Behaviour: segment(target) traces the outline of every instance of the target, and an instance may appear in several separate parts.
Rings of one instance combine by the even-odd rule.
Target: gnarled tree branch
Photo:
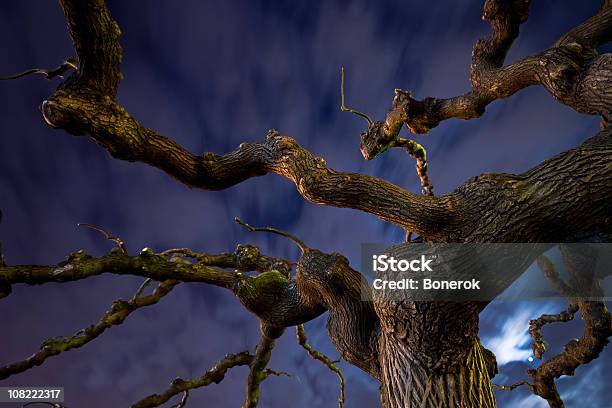
[[[173,397],[183,392],[193,389],[209,385],[213,383],[220,383],[224,378],[229,369],[238,366],[243,366],[248,365],[252,362],[254,357],[246,351],[236,354],[228,354],[213,367],[202,376],[198,378],[187,380],[177,378],[173,380],[169,388],[161,394],[154,394],[146,397],[132,405],[131,408],[150,408],[159,406],[166,402]]]
[[[179,282],[175,280],[166,280],[158,285],[152,294],[142,297],[135,295],[131,300],[118,300],[114,302],[111,307],[104,315],[98,323],[81,330],[72,336],[48,339],[41,346],[39,351],[22,361],[10,364],[0,368],[0,380],[6,379],[10,376],[23,372],[33,367],[43,364],[48,358],[70,350],[81,347],[92,341],[98,337],[110,327],[122,324],[130,314],[138,309],[155,304],[171,291]]]
[[[597,358],[607,344],[609,338],[612,334],[612,317],[603,300],[603,291],[599,285],[593,288],[592,283],[584,279],[585,273],[595,266],[595,261],[582,254],[576,254],[569,249],[562,247],[563,259],[570,273],[572,285],[567,284],[561,280],[552,263],[546,258],[540,258],[538,263],[545,275],[560,291],[562,295],[570,298],[570,305],[567,312],[540,321],[544,316],[535,321],[538,330],[537,322],[541,324],[546,321],[569,321],[579,308],[584,324],[583,334],[580,339],[570,340],[559,354],[543,362],[538,368],[528,370],[528,374],[533,378],[533,386],[531,390],[537,395],[547,400],[550,408],[561,408],[565,406],[556,388],[555,380],[563,375],[573,375],[576,368]],[[541,334],[534,336],[534,352],[537,358],[541,358],[545,349],[539,344],[543,342]],[[584,284],[596,291],[594,299],[588,299],[581,296]],[[582,258],[576,263],[577,258]]]
[[[469,119],[480,117],[492,101],[509,97],[523,88],[534,85],[542,85],[559,101],[581,113],[602,116],[606,124],[610,119],[612,104],[609,91],[612,84],[612,63],[608,55],[598,56],[596,49],[612,39],[612,6],[606,0],[597,14],[561,37],[552,47],[539,53],[505,66],[504,61],[512,43],[518,35],[520,24],[528,19],[530,0],[486,0],[482,17],[491,23],[492,33],[486,38],[478,40],[473,49],[471,69],[472,89],[463,95],[444,99],[429,97],[418,101],[408,92],[396,89],[391,109],[384,120],[371,125],[361,138],[375,141],[368,144],[379,143],[395,139],[404,124],[413,133],[427,133],[442,121],[452,118]]]
[[[87,135],[117,158],[130,161],[141,161],[161,169],[188,186],[212,190],[224,189],[252,177],[272,173],[279,174],[293,181],[301,194],[310,201],[321,204],[359,209],[373,214],[423,235],[435,235],[444,225],[452,210],[452,204],[443,198],[419,197],[391,184],[370,176],[337,172],[326,167],[324,160],[301,148],[295,141],[272,131],[263,143],[243,144],[234,152],[221,156],[209,152],[195,156],[173,141],[145,127],[133,118],[115,100],[120,75],[121,48],[118,41],[119,31],[102,0],[84,3],[76,0],[62,0],[68,26],[79,57],[80,71],[69,78],[42,105],[43,116],[48,124],[77,135]]]

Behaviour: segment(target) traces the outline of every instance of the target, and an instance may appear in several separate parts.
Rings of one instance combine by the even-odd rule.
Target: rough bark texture
[[[472,119],[482,115],[490,101],[507,97],[530,85],[544,86],[556,99],[582,113],[601,116],[604,129],[583,144],[551,158],[523,174],[484,174],[469,180],[449,194],[437,197],[413,194],[383,180],[366,175],[339,172],[327,167],[325,161],[299,146],[295,140],[272,129],[260,143],[244,143],[231,153],[220,155],[213,153],[193,154],[170,139],[138,123],[115,99],[121,75],[119,67],[122,53],[118,40],[120,32],[102,0],[61,0],[78,57],[79,68],[42,103],[43,117],[51,127],[89,137],[117,159],[143,162],[160,169],[190,187],[216,191],[271,172],[291,180],[304,198],[314,203],[361,210],[416,233],[428,242],[537,242],[609,241],[612,237],[612,127],[608,126],[612,109],[612,55],[598,55],[597,49],[612,39],[612,3],[606,0],[597,14],[559,39],[550,49],[504,66],[506,55],[529,11],[529,0],[485,0],[483,18],[491,23],[492,33],[474,45],[471,77],[472,89],[466,94],[446,99],[428,98],[417,100],[409,93],[398,89],[385,121],[373,122],[362,136],[362,150],[368,159],[395,143],[404,124],[412,133],[425,133],[448,118]],[[133,256],[115,252],[97,259],[77,252],[64,263],[52,266],[0,266],[1,293],[10,293],[10,284],[72,281],[105,272],[135,274],[159,280],[171,279],[209,283],[228,289],[262,322],[262,340],[254,357],[243,355],[231,356],[199,381],[204,384],[233,365],[248,364],[251,368],[244,407],[256,405],[260,383],[278,334],[283,328],[303,323],[328,311],[328,335],[344,359],[381,381],[381,401],[386,408],[443,407],[495,407],[490,378],[495,372],[495,358],[481,346],[478,337],[478,315],[486,303],[465,303],[362,301],[362,293],[369,291],[363,278],[341,254],[326,254],[299,243],[303,251],[291,278],[289,262],[262,256],[253,246],[235,254],[209,255],[177,250]],[[608,316],[604,305],[575,301],[586,316],[585,341],[579,345],[586,355],[578,361],[584,364],[597,356],[609,337],[609,321],[587,316]],[[558,407],[554,378],[574,371],[569,363],[550,363],[534,374],[536,393]],[[175,384],[163,396],[151,396],[146,406],[163,401],[187,388]],[[521,274],[517,269],[505,277],[510,283]],[[256,277],[241,272],[258,271]],[[555,361],[571,358],[564,354]]]

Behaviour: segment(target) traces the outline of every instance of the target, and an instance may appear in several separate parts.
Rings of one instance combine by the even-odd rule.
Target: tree
[[[162,170],[188,186],[216,191],[271,172],[290,179],[304,198],[314,203],[362,210],[415,233],[426,242],[540,242],[610,241],[612,233],[612,177],[610,132],[612,63],[610,54],[598,55],[597,50],[612,39],[612,3],[605,0],[596,15],[566,33],[548,50],[504,66],[505,57],[528,14],[530,1],[485,1],[483,17],[491,23],[493,33],[474,44],[470,92],[450,99],[426,98],[418,101],[408,91],[396,90],[392,106],[384,121],[368,120],[368,128],[362,135],[361,149],[365,158],[370,160],[390,147],[402,147],[415,156],[425,195],[415,195],[381,179],[359,174],[337,172],[288,137],[272,129],[261,143],[245,143],[232,153],[194,155],[170,139],[140,124],[116,102],[122,52],[119,43],[120,32],[102,0],[83,2],[64,0],[62,4],[78,58],[69,60],[56,70],[33,70],[50,78],[76,68],[42,104],[43,117],[49,126],[92,139],[117,159],[144,162]],[[48,357],[85,344],[113,325],[121,324],[132,311],[155,303],[180,282],[203,282],[228,289],[261,321],[261,340],[255,352],[228,355],[200,379],[175,381],[166,392],[143,399],[135,406],[156,406],[182,391],[185,402],[190,389],[222,380],[227,369],[239,365],[250,366],[245,407],[257,405],[259,383],[274,372],[267,368],[274,343],[287,327],[297,326],[300,343],[314,356],[338,372],[333,362],[311,349],[300,325],[328,311],[328,334],[344,359],[381,381],[381,399],[384,407],[441,406],[495,406],[490,379],[495,372],[495,358],[481,346],[478,337],[478,315],[487,303],[361,302],[361,293],[368,289],[361,275],[349,267],[346,257],[309,248],[297,238],[271,228],[295,241],[303,251],[292,278],[290,261],[263,256],[255,246],[240,246],[235,253],[214,255],[179,249],[129,255],[122,240],[93,225],[117,244],[117,249],[102,257],[92,257],[82,252],[72,253],[64,263],[47,266],[17,265],[0,268],[1,293],[10,294],[11,285],[74,281],[106,272],[144,276],[147,280],[131,300],[116,301],[99,323],[74,336],[47,341],[33,357],[0,369],[1,379],[41,364]],[[425,133],[448,118],[472,119],[481,116],[490,102],[509,96],[530,85],[541,85],[562,103],[579,112],[602,117],[602,131],[583,144],[545,161],[522,175],[488,174],[469,180],[450,194],[433,197],[426,172],[427,166],[423,150],[413,142],[397,136],[404,125],[413,133]],[[561,282],[558,287],[571,301],[566,311],[554,317],[544,316],[532,323],[535,354],[543,355],[540,328],[547,322],[569,320],[579,309],[586,323],[583,337],[533,371],[528,386],[553,407],[563,406],[553,380],[598,357],[612,332],[611,319],[603,301],[577,298]],[[559,281],[552,265],[542,257],[539,264],[551,280]],[[152,280],[161,282],[150,295],[143,293]],[[511,282],[521,274],[517,271],[506,278]]]

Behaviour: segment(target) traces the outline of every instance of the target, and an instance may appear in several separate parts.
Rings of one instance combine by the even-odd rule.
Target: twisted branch
[[[537,262],[545,275],[556,287],[560,288],[561,294],[570,298],[570,305],[565,313],[546,317],[542,315],[540,322],[534,322],[534,327],[549,322],[570,320],[579,308],[584,324],[583,334],[580,339],[570,340],[559,354],[545,361],[536,369],[529,369],[528,374],[534,379],[532,391],[546,400],[551,408],[564,408],[564,404],[555,385],[555,379],[565,375],[573,375],[577,367],[588,363],[598,357],[608,342],[608,338],[612,335],[612,316],[607,309],[605,303],[602,299],[603,291],[599,285],[596,289],[595,300],[590,300],[583,297],[576,297],[581,291],[580,286],[585,284],[584,272],[594,266],[593,260],[581,264],[574,262],[576,254],[569,249],[562,247],[562,254],[566,265],[574,282],[572,287],[562,281],[550,260],[541,257]],[[534,339],[534,355],[537,351],[536,357],[541,358],[544,351],[543,342],[538,327]]]
[[[608,56],[598,57],[596,49],[612,40],[612,6],[606,0],[597,14],[561,37],[551,48],[508,65],[503,65],[508,51],[519,33],[519,26],[528,19],[530,0],[486,0],[483,11],[483,19],[489,21],[492,27],[491,35],[475,43],[472,54],[471,75],[472,89],[463,95],[444,99],[430,97],[419,100],[413,98],[411,93],[396,89],[392,107],[380,129],[369,128],[370,138],[391,140],[396,137],[403,124],[413,133],[427,133],[442,121],[452,118],[457,118],[466,120],[480,117],[491,102],[508,97],[522,89],[534,85],[542,85],[559,101],[581,113],[603,116],[607,121],[611,112],[609,89],[612,71]],[[590,68],[597,67],[597,73]]]
[[[300,194],[314,203],[359,209],[376,215],[386,220],[411,229],[423,235],[436,233],[452,211],[452,206],[443,199],[418,197],[392,184],[373,177],[358,174],[337,172],[327,167],[324,161],[301,147],[292,139],[274,131],[261,143],[245,143],[233,152],[222,156],[211,153],[194,155],[173,141],[145,127],[133,118],[114,100],[121,75],[119,68],[122,52],[118,40],[120,32],[102,0],[83,2],[75,0],[62,0],[68,26],[79,57],[80,71],[70,76],[42,105],[43,118],[51,127],[63,129],[75,135],[87,135],[117,158],[129,161],[140,161],[159,168],[188,186],[211,190],[225,189],[249,178],[271,173],[279,174],[294,182]]]

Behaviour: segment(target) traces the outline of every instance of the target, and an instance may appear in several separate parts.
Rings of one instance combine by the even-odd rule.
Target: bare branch
[[[529,320],[529,332],[532,338],[532,350],[536,358],[541,359],[546,351],[546,345],[542,333],[543,326],[550,323],[559,322],[565,322],[573,320],[576,312],[580,309],[577,304],[572,303],[568,305],[567,309],[557,314],[552,315],[550,314],[544,314],[534,320]]]
[[[40,350],[25,360],[7,365],[0,369],[0,380],[6,379],[10,376],[23,372],[35,366],[39,366],[45,362],[47,358],[76,348],[80,348],[98,337],[110,327],[122,324],[127,317],[137,309],[155,304],[170,292],[179,282],[174,280],[166,280],[158,285],[154,292],[150,295],[145,297],[135,297],[130,300],[118,300],[114,302],[111,307],[104,315],[98,323],[81,330],[74,335],[69,337],[63,337],[48,339],[41,346]]]
[[[232,291],[243,305],[262,320],[275,325],[286,327],[305,322],[317,317],[326,310],[320,299],[309,296],[290,277],[292,263],[286,260],[262,255],[257,247],[250,245],[239,245],[234,253],[212,255],[185,249],[176,249],[155,253],[149,248],[143,249],[139,255],[129,256],[115,249],[108,255],[97,257],[90,256],[81,251],[71,254],[66,261],[56,265],[20,265],[0,267],[0,284],[9,286],[13,284],[43,284],[49,282],[66,282],[84,279],[104,273],[141,276],[159,281],[170,279],[185,282],[197,282],[215,285]],[[144,290],[145,281],[134,297],[138,298]],[[251,276],[241,272],[256,271],[261,275]],[[231,272],[222,268],[233,268]]]
[[[210,152],[195,156],[173,141],[141,125],[113,100],[101,99],[85,93],[60,89],[41,104],[45,122],[56,128],[61,128],[76,135],[88,135],[116,158],[129,161],[141,161],[164,171],[186,185],[209,190],[219,190],[227,188],[253,177],[273,173],[286,177],[294,183],[302,196],[313,203],[361,210],[424,235],[434,236],[452,215],[452,204],[447,198],[433,198],[417,196],[383,180],[370,176],[353,173],[338,172],[326,166],[325,161],[299,146],[294,139],[284,136],[275,131],[269,131],[265,141],[258,143],[242,143],[236,151],[221,156]]]
[[[373,214],[423,235],[434,236],[443,226],[452,210],[452,204],[441,198],[418,197],[392,184],[370,176],[338,172],[326,167],[325,161],[299,146],[294,140],[275,131],[270,132],[264,142],[250,144],[244,143],[234,152],[221,156],[210,152],[195,156],[173,141],[145,127],[133,118],[114,100],[121,75],[119,69],[122,53],[118,40],[120,31],[102,0],[83,2],[75,0],[61,0],[67,22],[80,62],[80,71],[69,78],[42,105],[43,118],[51,127],[63,129],[75,135],[87,135],[117,158],[130,161],[141,161],[159,168],[188,186],[211,190],[225,189],[252,177],[274,172],[294,182],[301,195],[314,203],[353,208]]]
[[[99,232],[107,239],[115,243],[117,247],[125,254],[128,254],[127,248],[124,242],[121,238],[114,236],[104,229],[102,227],[91,224],[83,223],[79,223],[78,226],[83,227],[89,228]]]
[[[533,386],[529,383],[527,381],[523,380],[515,383],[511,385],[502,385],[492,384],[492,387],[496,389],[506,391],[510,391],[521,386],[526,385],[529,389],[533,390]]]
[[[94,140],[118,159],[143,162],[159,168],[188,186],[212,190],[224,189],[250,178],[270,173],[278,174],[291,180],[303,197],[314,203],[356,209],[370,213],[415,233],[427,240],[460,240],[473,231],[469,226],[476,225],[482,220],[476,215],[483,212],[519,214],[490,207],[501,204],[499,197],[490,202],[472,202],[466,193],[477,192],[479,197],[489,196],[495,197],[506,182],[489,182],[483,177],[479,186],[471,185],[447,195],[436,197],[415,195],[383,180],[365,175],[338,172],[326,166],[325,161],[299,146],[294,140],[275,131],[270,131],[265,141],[258,143],[244,143],[235,151],[221,156],[213,153],[194,155],[173,141],[141,125],[114,101],[114,93],[102,97],[97,93],[74,83],[61,87],[43,103],[42,112],[48,124],[76,135],[86,135]],[[499,75],[510,82],[511,89],[492,80],[490,90],[484,93],[486,100],[494,93],[508,95],[529,83],[536,83],[543,68],[548,73],[555,67],[561,67],[569,59],[573,68],[575,58],[590,58],[587,51],[569,44],[554,49],[542,57],[531,57],[508,67],[499,68]],[[375,122],[376,134],[397,133],[406,119],[416,123],[426,119],[429,111],[420,109],[427,105],[433,108],[439,103],[432,100],[413,105],[414,99],[406,92],[398,90],[388,122]],[[455,106],[473,110],[474,104],[467,99],[474,97],[482,98],[480,94],[462,97],[448,105],[445,101],[435,108],[438,116],[451,112]],[[563,83],[563,90],[569,86],[569,73],[562,70],[545,78],[553,87]],[[594,108],[604,106],[594,99],[575,94],[571,97],[578,101],[592,100]],[[612,90],[603,83],[596,87],[590,86],[579,92],[589,92],[599,88],[604,93]],[[593,68],[588,80],[597,81],[599,68]],[[524,199],[515,189],[514,196],[508,198],[515,201]],[[485,241],[501,232],[487,231]],[[564,168],[573,165],[573,160],[562,160]],[[589,166],[600,166],[605,160],[589,162]],[[111,47],[104,51],[120,53],[120,49]],[[94,35],[104,29],[99,27],[87,35]],[[502,232],[514,237],[514,233],[509,229]],[[112,60],[119,60],[121,56],[108,56]],[[554,201],[554,192],[546,196]],[[508,175],[498,175],[498,179],[505,179]],[[512,223],[503,221],[504,228]],[[108,10],[103,10],[102,15],[107,16]],[[465,219],[472,213],[472,220]],[[94,23],[96,18],[87,17]],[[607,66],[603,58],[600,63]],[[604,171],[602,177],[610,174]],[[475,208],[482,204],[485,208]]]
[[[34,75],[42,75],[48,80],[58,77],[63,80],[64,78],[64,74],[71,69],[78,71],[78,63],[75,58],[69,57],[64,62],[54,69],[50,69],[52,70],[38,68],[27,70],[17,74],[6,76],[0,76],[0,80],[13,80],[27,76]]]
[[[328,357],[322,353],[314,349],[308,342],[304,327],[303,325],[296,325],[296,335],[299,345],[305,349],[312,358],[321,362],[329,369],[337,375],[340,382],[340,394],[338,402],[339,408],[344,407],[345,397],[345,380],[341,370],[336,366],[337,361],[333,361]]]
[[[87,278],[109,272],[120,275],[136,275],[160,281],[171,279],[187,282],[199,282],[212,284],[230,289],[236,280],[236,274],[225,271],[217,267],[199,263],[192,264],[176,258],[171,259],[147,249],[136,256],[129,256],[113,250],[108,256],[92,257],[81,251],[71,254],[66,261],[56,265],[24,265],[6,266],[0,268],[0,282],[8,284],[15,284],[20,283],[32,285],[54,282],[68,282]]]
[[[248,365],[252,362],[254,357],[246,351],[236,354],[228,354],[201,377],[188,380],[177,378],[172,381],[170,387],[161,394],[154,394],[146,397],[132,405],[131,408],[144,408],[157,407],[163,404],[176,395],[194,389],[209,385],[213,383],[219,384],[224,378],[229,369],[238,366],[243,366]]]
[[[565,375],[573,375],[576,368],[589,362],[598,357],[608,342],[608,338],[612,335],[612,317],[601,297],[603,293],[601,287],[597,287],[598,291],[596,301],[574,296],[580,292],[579,286],[585,281],[579,278],[585,275],[571,259],[571,249],[562,249],[564,261],[575,281],[577,288],[573,288],[564,283],[559,277],[552,263],[546,258],[540,258],[538,262],[544,273],[561,291],[564,296],[570,297],[570,305],[567,311],[557,315],[543,316],[532,324],[535,328],[534,351],[539,359],[544,351],[543,342],[539,328],[544,324],[550,322],[571,320],[579,308],[584,324],[583,334],[581,338],[571,340],[565,345],[564,350],[555,356],[545,361],[536,369],[531,369],[527,372],[533,379],[533,392],[546,400],[551,408],[563,408],[564,404],[556,388],[555,379]],[[579,266],[586,269],[594,267],[593,261]]]
[[[181,399],[178,403],[172,406],[171,408],[183,408],[186,406],[187,400],[189,396],[189,390],[185,390]]]
[[[295,243],[300,249],[303,252],[309,248],[299,239],[295,236],[286,232],[273,227],[254,227],[244,222],[239,218],[235,216],[235,222],[239,224],[244,226],[245,228],[251,232],[269,232],[277,234],[285,237],[289,239]]]
[[[581,301],[579,305],[585,325],[583,334],[580,339],[568,341],[562,352],[548,360],[544,361],[537,369],[528,371],[534,382],[534,393],[547,400],[551,408],[562,408],[564,405],[555,386],[554,380],[564,375],[573,375],[576,368],[589,362],[598,357],[608,342],[608,338],[612,335],[612,319],[603,301]]]
[[[549,49],[505,66],[504,61],[513,42],[518,35],[520,25],[528,19],[530,0],[486,0],[482,17],[491,23],[492,29],[491,35],[476,42],[472,54],[471,75],[472,89],[465,94],[445,99],[430,97],[419,100],[413,98],[410,92],[396,89],[391,109],[383,122],[375,122],[378,126],[370,125],[362,137],[362,145],[373,146],[395,140],[404,123],[412,133],[427,133],[442,121],[452,118],[469,119],[480,117],[492,101],[509,97],[523,88],[534,85],[542,85],[559,101],[581,113],[602,116],[605,124],[609,122],[612,111],[609,89],[612,82],[612,64],[608,55],[597,56],[596,48],[612,40],[612,6],[606,1],[597,14],[563,36]]]
[[[261,338],[259,343],[256,348],[255,356],[249,365],[250,369],[249,374],[247,379],[246,396],[245,400],[242,405],[242,408],[254,408],[258,405],[260,395],[259,390],[260,385],[273,371],[267,370],[267,366],[270,360],[275,343],[275,340],[283,334],[285,328],[274,328],[261,323]]]

